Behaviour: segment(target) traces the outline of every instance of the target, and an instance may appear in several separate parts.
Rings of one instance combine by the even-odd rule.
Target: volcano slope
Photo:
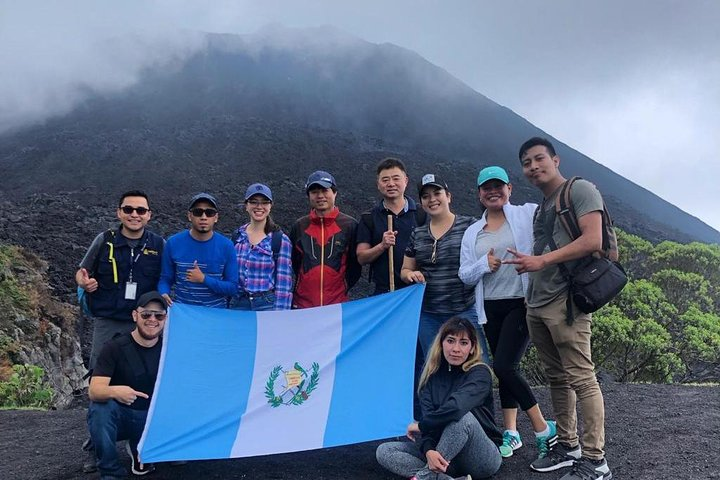
[[[720,478],[720,457],[718,453],[716,436],[720,428],[720,386],[646,385],[611,384],[602,385],[606,404],[606,453],[615,479],[705,479]],[[81,469],[83,458],[80,447],[86,435],[84,424],[84,407],[61,411],[0,411],[0,478],[17,480],[96,479],[98,474],[82,474]],[[363,444],[297,453],[239,459],[190,462],[181,466],[162,464],[147,478],[155,480],[236,479],[268,480],[273,479],[348,479],[357,480],[374,479],[387,480],[399,478],[383,471],[375,461],[374,452],[379,442],[369,442]],[[526,445],[505,461],[495,478],[514,480],[559,478],[563,473],[536,474],[527,467],[536,454],[527,418],[521,417],[519,424]],[[536,392],[540,403],[547,412],[551,410],[548,390],[540,387]],[[123,452],[121,457],[128,465],[129,461]]]

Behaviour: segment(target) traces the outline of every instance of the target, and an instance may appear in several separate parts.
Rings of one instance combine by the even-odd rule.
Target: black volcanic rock
[[[339,206],[354,216],[369,208],[375,198],[374,166],[383,156],[398,156],[408,163],[413,180],[430,170],[445,175],[451,184],[454,208],[461,213],[478,214],[474,180],[479,168],[492,163],[507,167],[514,185],[514,202],[537,201],[540,194],[521,177],[516,148],[531,135],[547,135],[506,108],[496,104],[412,52],[393,45],[373,45],[330,28],[292,30],[275,27],[253,36],[207,35],[207,45],[178,67],[146,71],[135,86],[116,94],[89,98],[68,115],[0,136],[0,170],[4,173],[0,201],[7,205],[0,213],[0,238],[28,247],[50,261],[51,282],[65,293],[72,292],[72,271],[95,234],[113,222],[116,197],[123,191],[136,187],[148,191],[155,214],[151,226],[165,235],[184,227],[183,214],[188,196],[203,189],[217,194],[221,202],[221,230],[229,234],[245,218],[236,206],[246,185],[257,180],[269,183],[276,196],[274,215],[286,227],[308,208],[302,186],[309,172],[321,168],[334,172],[340,185]],[[558,141],[564,175],[580,175],[596,183],[603,192],[618,226],[653,241],[663,240],[720,242],[719,232]]]

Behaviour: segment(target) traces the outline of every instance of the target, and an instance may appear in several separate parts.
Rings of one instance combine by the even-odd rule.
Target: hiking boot
[[[503,442],[499,449],[500,453],[503,458],[507,458],[512,456],[514,451],[520,448],[523,444],[520,435],[511,433],[509,430],[505,430],[503,434]]]
[[[84,453],[84,459],[83,463],[82,468],[83,473],[92,473],[97,471],[97,459],[92,441],[88,438],[82,445],[82,449]]]
[[[575,462],[572,471],[563,476],[560,480],[608,480],[612,479],[612,475],[605,459],[597,460],[588,459],[583,457],[576,461]]]
[[[134,475],[141,476],[150,473],[155,470],[154,466],[151,464],[147,464],[141,463],[136,449],[131,447],[130,443],[126,443],[126,451],[131,459],[131,470]]]
[[[541,450],[540,455],[536,460],[531,463],[530,468],[535,471],[540,472],[548,472],[567,467],[573,466],[574,462],[581,457],[581,449],[579,445],[573,448],[557,441],[556,435],[546,442],[549,448]]]

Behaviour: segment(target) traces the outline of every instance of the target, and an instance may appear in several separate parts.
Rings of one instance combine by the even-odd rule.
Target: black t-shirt
[[[144,347],[135,342],[130,333],[115,337],[105,344],[97,360],[93,373],[93,377],[110,377],[110,385],[125,385],[151,396],[153,392],[158,370],[162,344],[161,338],[153,347]],[[149,407],[149,399],[138,397],[129,408],[146,411]],[[138,353],[135,357],[139,363],[129,358],[125,349],[133,349]],[[128,341],[127,337],[130,337],[129,344],[124,344]]]

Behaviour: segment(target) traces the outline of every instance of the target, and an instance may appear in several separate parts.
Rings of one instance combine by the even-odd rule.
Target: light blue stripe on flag
[[[164,336],[163,354],[155,390],[157,396],[152,399],[148,420],[140,447],[141,458],[148,463],[165,461],[228,458],[237,433],[241,417],[245,410],[252,378],[257,332],[256,316],[254,312],[241,312],[232,310],[208,308],[176,303],[171,307]]]
[[[343,328],[340,354],[336,360],[333,396],[325,431],[324,447],[356,443],[405,434],[407,425],[412,419],[413,383],[418,322],[424,289],[422,284],[405,288],[399,291],[343,304]]]

